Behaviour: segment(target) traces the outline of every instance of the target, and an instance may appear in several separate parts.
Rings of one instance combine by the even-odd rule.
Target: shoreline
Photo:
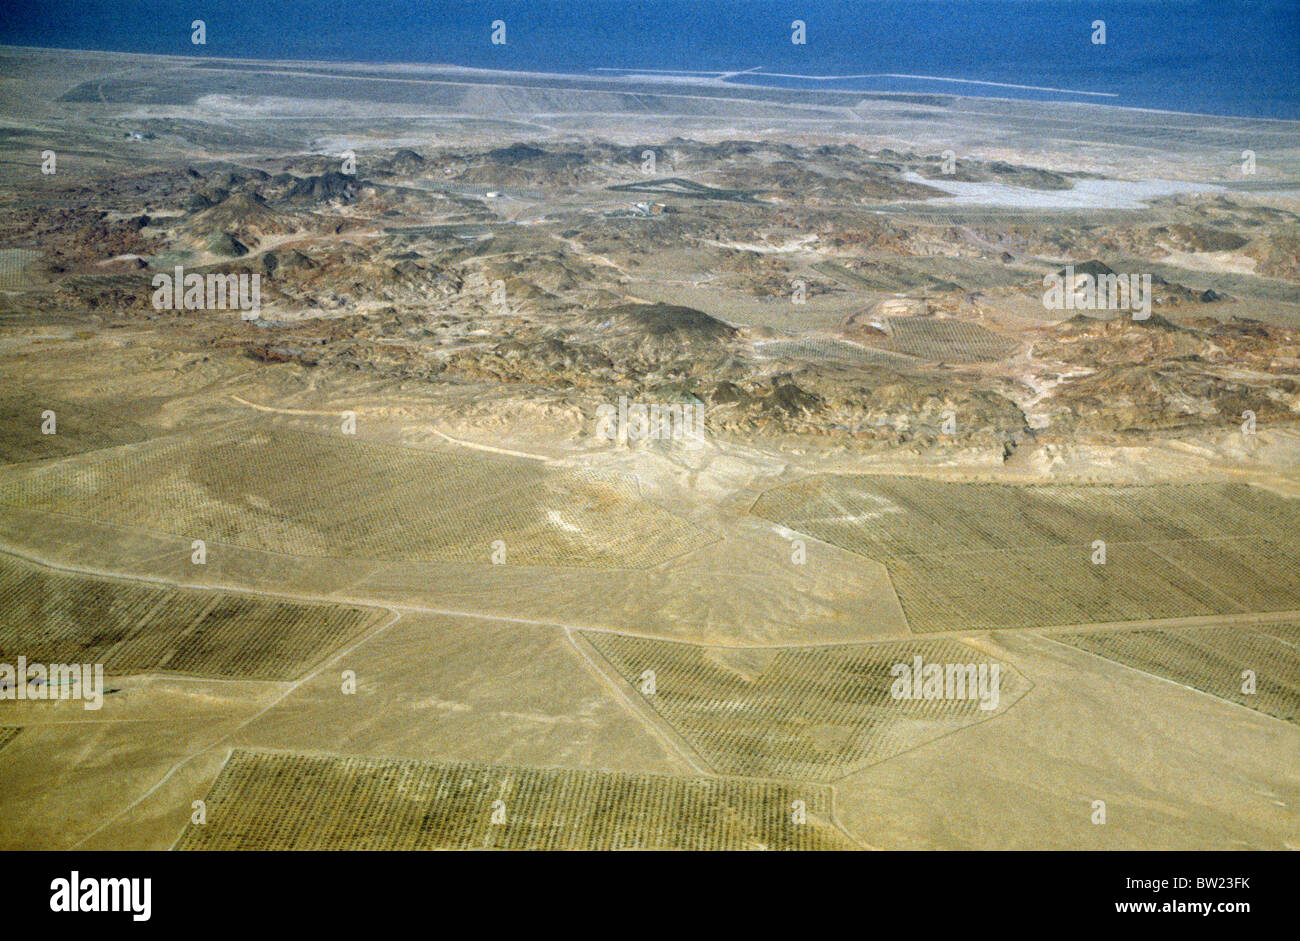
[[[671,73],[681,78],[655,77],[656,70],[602,69],[592,72],[553,72],[530,70],[488,69],[449,63],[391,62],[315,59],[275,59],[191,56],[78,48],[28,46],[0,43],[0,49],[26,53],[90,55],[139,60],[167,61],[185,65],[223,64],[284,69],[307,68],[317,70],[356,69],[393,73],[386,78],[413,80],[407,73],[420,70],[437,73],[439,77],[506,77],[517,79],[591,82],[613,87],[660,82],[666,86],[752,92],[792,93],[810,95],[856,95],[897,97],[936,96],[962,100],[1048,107],[1081,107],[1213,121],[1253,122],[1300,126],[1300,119],[1231,115],[1150,108],[1072,99],[1041,99],[991,95],[978,95],[947,91],[911,91],[850,88],[808,88],[795,85],[758,85],[729,82],[717,76],[768,75],[760,72],[685,71]],[[1003,84],[935,76],[905,76],[910,80],[971,84]],[[807,81],[839,80],[843,77],[800,76]],[[1063,95],[1091,95],[1100,93],[1060,90]],[[690,80],[709,75],[711,80]],[[789,77],[773,73],[770,77]]]

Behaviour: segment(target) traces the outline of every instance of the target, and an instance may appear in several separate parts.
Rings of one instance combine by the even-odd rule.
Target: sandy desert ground
[[[1300,849],[1300,127],[1293,123],[947,96],[762,89],[718,82],[497,73],[448,68],[188,59],[0,47],[0,663],[103,663],[104,703],[0,700],[0,848]],[[1050,309],[1043,278],[1072,272],[1149,275],[1149,311]],[[895,696],[893,667],[916,662],[1000,668],[997,701]],[[154,278],[186,271],[259,277],[259,307],[158,307]],[[703,418],[702,434],[604,433],[623,403]]]

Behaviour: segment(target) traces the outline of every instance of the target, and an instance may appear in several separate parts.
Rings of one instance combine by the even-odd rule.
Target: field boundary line
[[[43,556],[21,550],[11,545],[0,542],[0,554],[7,555],[31,564],[70,574],[116,581],[137,582],[152,586],[194,591],[207,591],[256,595],[304,603],[360,606],[378,610],[396,611],[400,606],[358,601],[331,596],[274,591],[225,583],[197,584],[176,581],[159,576],[149,576],[109,571],[87,566],[76,566],[49,560]]]
[[[693,769],[701,775],[713,778],[720,777],[709,764],[661,715],[638,704],[624,686],[631,685],[615,670],[612,674],[599,664],[584,647],[588,647],[613,670],[613,665],[587,640],[576,637],[573,629],[566,626],[563,630],[570,644],[579,654],[606,688],[611,689],[619,695],[642,725],[648,728]]]
[[[1037,687],[1028,674],[1014,664],[1010,664],[1017,674],[1028,684],[1028,688],[1013,702],[1001,711],[950,730],[881,759],[868,762],[841,775],[830,782],[833,787],[853,776],[865,773],[903,756],[971,729],[1008,715],[1017,705],[1026,700]],[[955,642],[981,653],[988,654],[971,644],[956,640]]]
[[[1252,715],[1265,720],[1279,722],[1294,729],[1297,724],[1253,708],[1179,682],[1169,677],[1159,675],[1105,656],[1082,647],[1077,647],[1055,638],[1046,633],[1037,635],[1057,645],[1095,658],[1124,670],[1128,670],[1167,684],[1187,690],[1221,704],[1225,704],[1248,712]],[[1260,634],[1263,638],[1278,640],[1267,635]]]
[[[205,807],[206,805],[206,798],[211,791],[216,782],[225,771],[229,764],[234,752],[234,747],[227,747],[225,758],[218,769],[216,774],[204,795]],[[173,852],[177,851],[177,847],[183,838],[188,825],[188,820],[181,828],[176,837],[167,848],[167,852]]]
[[[618,635],[646,640],[730,649],[797,649],[823,647],[868,646],[919,640],[966,637],[1004,631],[1031,633],[1046,631],[1119,631],[1145,628],[1152,629],[1283,622],[1300,620],[1300,609],[1248,612],[1132,621],[1067,623],[1024,626],[990,625],[940,631],[924,631],[885,637],[876,636],[841,640],[778,641],[761,643],[741,643],[726,639],[681,638],[595,625],[582,625],[490,612],[445,608],[347,595],[322,595],[282,592],[225,583],[200,585],[176,582],[154,577],[125,574],[49,561],[44,557],[0,543],[0,552],[57,571],[184,589],[249,594],[285,600],[320,604],[353,605],[395,613],[413,613],[462,618],[471,618],[555,629]]]
[[[887,563],[879,563],[884,570],[886,578],[903,621],[909,635],[914,637],[919,636],[922,632],[917,631],[913,626],[901,593],[899,592],[895,583],[893,571]]]
[[[1183,628],[1281,623],[1300,620],[1300,609],[1270,611],[1250,611],[1222,614],[1195,615],[1178,618],[1158,618],[1130,621],[1067,623],[1053,624],[973,626],[969,628],[919,632],[913,636],[918,638],[939,637],[958,637],[1004,631],[1027,633],[1052,631],[1099,632],[1147,629],[1175,630]]]
[[[320,595],[279,591],[225,583],[198,584],[175,582],[159,577],[116,572],[50,561],[45,557],[0,542],[0,553],[13,556],[29,563],[61,572],[184,590],[214,591],[236,594],[246,594],[297,602],[332,605],[353,605],[382,611],[425,614],[449,617],[474,618],[562,630],[568,629],[625,636],[640,639],[740,649],[778,649],[786,647],[812,647],[896,642],[910,639],[908,634],[837,641],[796,641],[753,644],[741,644],[724,640],[684,639],[595,625],[568,624],[563,622],[498,613],[438,607],[379,599],[351,594]],[[355,586],[343,590],[353,591]]]
[[[1074,631],[1079,632],[1097,632],[1145,629],[1171,629],[1201,627],[1226,626],[1233,624],[1254,624],[1273,623],[1300,620],[1300,609],[1269,611],[1249,611],[1227,614],[1196,615],[1180,618],[1158,618],[1132,621],[1100,622],[1091,622],[1072,624],[1048,624],[1025,628],[981,628],[973,630],[989,631],[996,630],[1052,632]],[[957,631],[943,633],[963,633]]]
[[[224,743],[275,708],[300,687],[316,677],[329,666],[379,635],[401,620],[403,615],[399,612],[392,612],[391,618],[363,636],[346,648],[338,650],[316,669],[291,684],[261,710],[212,743],[180,759],[150,788],[131,803],[103,822],[94,830],[84,836],[69,848],[76,849],[95,836],[146,800],[173,776],[180,768]]]
[[[853,834],[841,821],[838,814],[838,793],[834,781],[824,784],[828,791],[829,808],[828,815],[829,821],[832,827],[837,830],[855,847],[859,850],[878,852],[884,849],[875,845]]]
[[[386,559],[360,556],[336,555],[296,555],[284,550],[252,546],[223,540],[208,540],[208,545],[230,548],[239,552],[269,556],[301,563],[348,563],[353,566],[367,564],[377,567],[400,565],[427,565],[490,569],[492,564],[451,559],[397,558]],[[544,565],[511,563],[510,568],[517,570],[539,570],[574,574],[598,572],[620,572],[641,573],[648,569],[661,569],[699,550],[723,542],[725,537],[647,499],[639,496],[640,501],[670,515],[701,533],[713,537],[707,542],[645,566],[589,566],[550,564]],[[141,535],[160,540],[176,540],[179,544],[189,540],[188,536],[54,510],[47,511],[24,507],[2,507],[6,510],[15,509],[25,514],[51,516],[87,524],[110,533],[125,533]],[[131,558],[129,564],[138,564],[168,555],[168,550],[148,556]],[[0,541],[0,550],[22,555],[18,548],[4,548],[5,544]],[[189,549],[178,545],[176,554],[188,555]],[[501,496],[513,495],[514,491],[501,491]],[[487,499],[476,501],[475,505],[485,503]]]

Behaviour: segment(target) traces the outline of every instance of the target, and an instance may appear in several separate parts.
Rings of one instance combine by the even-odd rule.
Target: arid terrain
[[[938,95],[781,90],[707,81],[523,74],[431,67],[192,59],[0,47],[0,664],[103,664],[103,702],[0,700],[0,848],[1300,849],[1300,124]],[[923,663],[998,670],[992,699],[896,693],[897,667]],[[1090,303],[1082,284],[1130,284],[1120,303]]]

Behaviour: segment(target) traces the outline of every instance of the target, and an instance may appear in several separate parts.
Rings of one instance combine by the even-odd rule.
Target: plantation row
[[[86,406],[45,397],[8,394],[0,403],[0,463],[16,463],[61,457],[144,440],[150,433],[137,424]]]
[[[889,563],[888,570],[911,628],[917,632],[1144,620],[1269,610],[1289,610],[1300,607],[1299,553],[1261,540],[1244,540],[1234,544],[1219,542],[1108,546],[1105,565],[1093,564],[1088,550],[1075,547],[1027,551],[920,557]]]
[[[1293,647],[1300,648],[1300,623],[1265,623],[1263,624],[1252,625],[1252,629],[1276,638]]]
[[[828,363],[842,366],[859,367],[882,365],[905,366],[911,361],[902,355],[831,338],[812,338],[805,337],[777,340],[756,344],[756,351],[765,356],[774,358],[801,359],[818,363]]]
[[[0,555],[0,662],[15,663],[18,656],[40,663],[103,663],[106,673],[122,675],[163,670],[200,675],[288,681],[347,640],[360,634],[377,614],[357,607],[303,603],[211,591],[148,586],[53,571]]]
[[[764,492],[755,505],[754,514],[881,561],[920,555],[1061,546],[1090,546],[1096,539],[1115,544],[1260,537],[1293,543],[1300,534],[1300,501],[1287,500],[1252,486],[1237,484],[1171,484],[1140,486],[1076,485],[1016,485],[948,482],[905,477],[822,475]]]
[[[986,362],[999,360],[1009,355],[1017,347],[1015,341],[976,324],[955,320],[940,320],[918,317],[890,317],[888,321],[892,349],[902,354],[936,362]]]
[[[994,714],[980,709],[978,699],[896,699],[890,694],[895,678],[890,669],[901,663],[911,666],[918,654],[926,664],[987,664],[989,659],[971,647],[948,640],[781,650],[746,654],[747,662],[726,663],[726,651],[701,646],[594,632],[583,634],[626,680],[642,691],[646,702],[683,736],[720,773],[829,781],[918,743]],[[1007,664],[1000,664],[1000,703],[1018,696],[1018,678]],[[644,672],[654,673],[654,692],[646,693]]]
[[[821,476],[767,491],[754,505],[755,514],[885,564],[913,631],[930,631],[1102,622],[1300,608],[1300,501],[1286,500],[1254,487],[1239,484],[1126,486],[956,484],[901,477]]]
[[[839,833],[828,826],[830,795],[823,787],[598,771],[501,767],[472,763],[322,756],[235,750],[207,796],[207,823],[187,826],[176,847],[183,850],[545,849],[562,850],[664,849],[705,850],[845,848]],[[806,809],[806,822],[796,823],[797,801]]]
[[[100,453],[77,462],[25,469],[8,481],[3,498],[12,505],[292,555],[489,564],[497,541],[505,544],[505,561],[510,564],[639,568],[656,564],[711,541],[711,537],[686,521],[639,499],[630,485],[593,476],[558,472],[526,462],[463,454],[449,455],[378,444],[351,436],[313,433],[286,427],[259,430],[250,427],[207,437],[163,440],[128,453]]]
[[[1286,721],[1300,724],[1300,649],[1267,634],[1232,626],[1190,629],[1071,633],[1055,634],[1054,638],[1095,654]],[[1295,637],[1297,625],[1287,625],[1282,630]],[[1252,671],[1253,677],[1243,677],[1244,671]]]

